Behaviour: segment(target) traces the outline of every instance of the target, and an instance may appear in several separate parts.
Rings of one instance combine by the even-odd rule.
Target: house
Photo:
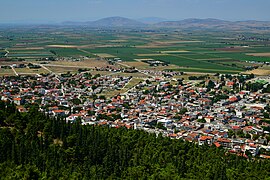
[[[214,121],[214,117],[212,116],[208,116],[204,117],[204,118],[207,123],[212,123],[210,122]]]
[[[259,152],[259,146],[257,144],[251,143],[245,147],[245,151],[246,151],[250,152],[253,156],[256,156]]]
[[[53,115],[56,116],[65,116],[65,111],[64,110],[60,110],[56,109],[57,110],[52,110]]]
[[[218,138],[217,141],[222,147],[229,148],[232,146],[232,141],[230,139],[224,138]]]
[[[211,136],[201,136],[198,141],[199,145],[212,145],[213,143],[213,137]]]
[[[66,118],[67,121],[72,121],[72,122],[76,120],[77,118],[82,117],[82,114],[73,114]]]
[[[24,104],[24,102],[23,98],[19,97],[15,97],[17,98],[13,98],[13,100],[14,104],[19,105],[19,106]]]
[[[229,81],[229,83],[228,81],[226,85],[231,88],[233,88],[233,87],[235,83],[233,81]]]

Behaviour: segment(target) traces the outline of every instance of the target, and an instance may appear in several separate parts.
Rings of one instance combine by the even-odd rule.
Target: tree
[[[211,80],[208,81],[207,89],[209,89],[209,90],[214,88],[215,87],[215,83]]]
[[[106,98],[103,94],[102,96],[99,96],[99,99],[106,100]]]
[[[270,119],[269,118],[269,113],[265,112],[263,112],[263,114],[264,118]]]
[[[198,119],[197,121],[202,123],[206,123],[206,121],[203,117],[203,119]]]
[[[235,132],[233,130],[229,129],[228,133],[228,137],[231,138],[235,136]]]
[[[159,129],[166,130],[168,128],[164,127],[164,125],[160,122],[158,123],[157,123],[156,127]]]
[[[182,108],[179,113],[181,115],[185,114],[188,110],[186,109],[188,108]]]
[[[80,99],[76,98],[71,100],[73,104],[78,105],[80,105],[82,103]]]

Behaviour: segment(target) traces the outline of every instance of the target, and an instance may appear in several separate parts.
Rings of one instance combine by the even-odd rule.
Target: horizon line
[[[93,22],[104,19],[109,18],[116,18],[116,17],[129,19],[131,20],[135,20],[144,23],[142,19],[153,18],[155,18],[164,19],[159,22],[172,21],[181,21],[191,19],[200,19],[198,20],[214,19],[219,20],[232,22],[247,21],[253,21],[270,22],[270,20],[262,19],[233,19],[235,20],[230,19],[210,17],[205,18],[193,17],[186,18],[180,19],[172,18],[154,17],[145,17],[131,18],[123,16],[108,16],[106,17],[99,18],[87,20],[77,19],[76,21],[75,19],[67,20],[41,20],[43,19],[35,20],[16,20],[0,22],[0,24],[9,25],[17,25],[15,24],[22,25],[30,25],[49,24],[47,25],[56,24],[54,25],[59,24],[67,22],[75,22],[82,23],[89,22]]]

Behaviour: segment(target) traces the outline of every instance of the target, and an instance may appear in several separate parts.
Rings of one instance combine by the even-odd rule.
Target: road
[[[46,67],[42,64],[32,63],[35,65],[41,66],[42,68],[46,70],[52,74],[53,74],[53,71],[52,71]]]
[[[87,54],[92,55],[91,53],[85,50],[78,48],[77,47],[78,50]]]
[[[4,56],[7,57],[10,52],[9,52],[7,48],[5,49],[6,53]]]
[[[20,75],[18,74],[13,66],[10,66],[17,77],[18,76]]]
[[[131,66],[118,62],[115,63],[125,67],[131,68]]]

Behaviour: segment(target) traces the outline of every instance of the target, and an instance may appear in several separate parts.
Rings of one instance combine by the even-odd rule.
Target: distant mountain
[[[226,21],[222,20],[209,18],[207,19],[203,19],[189,18],[191,19],[187,19],[178,21],[166,21],[155,24],[155,25],[159,26],[170,27],[176,27],[181,26],[185,27],[202,26],[214,26],[227,24],[231,23],[230,21]]]
[[[154,24],[159,23],[165,21],[167,21],[167,19],[156,17],[144,17],[146,18],[142,18],[138,19],[138,21],[146,24]]]
[[[142,18],[138,20],[135,20],[122,17],[110,17],[104,18],[96,21],[82,22],[65,22],[61,25],[81,26],[81,25],[85,26],[94,27],[137,27],[160,28],[168,28],[191,29],[200,29],[231,30],[270,30],[270,21],[258,21],[254,20],[242,21],[228,21],[217,19],[210,18],[206,19],[198,19],[194,18],[186,19],[178,21],[165,21],[161,18],[152,17],[148,18]]]
[[[177,21],[166,21],[154,24],[156,25],[154,26],[161,27],[181,28],[186,29],[190,28],[205,29],[229,29],[233,30],[248,29],[266,29],[270,30],[270,22],[266,21],[257,21],[253,20],[243,21],[237,21],[235,22],[222,20],[209,18],[207,19],[188,19]]]
[[[95,21],[87,23],[91,26],[98,27],[140,27],[145,26],[145,24],[141,22],[134,20],[122,17],[107,17],[109,18],[105,18]]]
[[[109,18],[105,18],[94,21],[82,22],[78,22],[68,21],[61,23],[64,25],[73,25],[75,26],[80,25],[94,27],[143,27],[147,25],[143,23],[135,20],[122,17],[107,17]]]

